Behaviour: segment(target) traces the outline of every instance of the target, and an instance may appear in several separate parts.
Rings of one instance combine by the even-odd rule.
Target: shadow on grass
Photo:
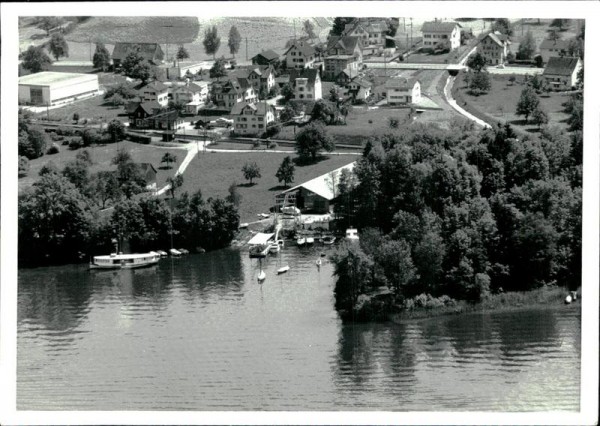
[[[324,161],[328,159],[328,157],[324,155],[319,155],[314,159],[311,157],[296,157],[292,160],[297,167],[302,167],[309,166],[317,164],[322,161]]]
[[[254,182],[252,183],[248,182],[246,183],[237,184],[237,187],[242,188],[248,188],[256,185],[258,183]]]
[[[531,124],[532,123],[528,122],[524,119],[517,119],[515,120],[510,120],[509,123],[510,124],[512,125],[523,126],[523,127]]]
[[[170,166],[161,166],[157,168],[160,170],[170,170],[174,167]]]
[[[268,189],[270,191],[282,191],[291,188],[291,186],[277,185],[278,186],[274,186]]]

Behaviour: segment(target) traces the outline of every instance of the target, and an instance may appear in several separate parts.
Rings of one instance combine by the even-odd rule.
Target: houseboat
[[[153,252],[134,254],[113,253],[109,255],[94,256],[90,263],[90,269],[131,269],[149,266],[157,264],[160,258],[160,254]]]

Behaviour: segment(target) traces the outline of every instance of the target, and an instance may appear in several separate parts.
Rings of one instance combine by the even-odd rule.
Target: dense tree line
[[[119,151],[113,160],[116,170],[89,173],[93,160],[87,150],[83,150],[60,171],[51,161],[40,170],[38,179],[30,190],[20,194],[18,203],[19,207],[18,256],[21,265],[54,264],[87,260],[89,256],[110,253],[112,246],[111,240],[116,237],[122,245],[127,242],[132,253],[170,247],[171,237],[176,247],[212,249],[224,247],[230,242],[239,223],[239,216],[233,199],[204,199],[199,191],[191,196],[185,193],[169,201],[145,193],[145,180],[139,167],[125,151]],[[112,212],[103,209],[112,206]]]
[[[478,302],[489,293],[512,290],[528,290],[547,285],[559,284],[576,288],[581,280],[581,159],[582,142],[581,131],[568,135],[555,127],[543,127],[540,137],[527,136],[521,139],[507,126],[475,132],[471,125],[459,123],[449,131],[417,125],[404,131],[369,140],[353,174],[343,173],[338,186],[339,202],[337,214],[344,226],[358,226],[361,230],[360,244],[334,255],[335,271],[338,278],[335,290],[336,306],[343,314],[355,313],[361,295],[383,286],[391,289],[393,304],[400,305],[406,300],[424,294]]]

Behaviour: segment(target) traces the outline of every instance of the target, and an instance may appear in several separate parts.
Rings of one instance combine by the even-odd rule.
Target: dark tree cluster
[[[186,192],[169,204],[166,200],[145,193],[146,182],[139,166],[126,151],[119,151],[112,162],[116,167],[115,171],[89,172],[94,160],[87,150],[82,150],[60,170],[51,162],[42,167],[32,189],[20,195],[18,202],[19,209],[18,252],[19,262],[23,265],[32,265],[54,264],[87,260],[89,256],[108,253],[112,248],[111,240],[116,237],[122,246],[126,240],[132,252],[148,251],[170,246],[171,236],[177,247],[213,249],[224,247],[230,242],[239,224],[239,216],[236,208],[232,202],[217,198],[204,200],[199,192],[190,197]],[[101,210],[111,206],[115,209],[110,215],[102,214]]]
[[[336,306],[343,313],[355,312],[363,294],[383,286],[391,290],[396,305],[422,294],[477,302],[489,294],[505,290],[526,290],[557,284],[577,288],[581,279],[581,133],[577,132],[570,136],[555,127],[543,127],[540,137],[518,137],[509,126],[475,132],[470,124],[456,123],[450,132],[427,126],[412,127],[404,133],[373,138],[368,142],[352,176],[342,176],[338,185],[338,203],[336,211],[342,226],[357,226],[361,231],[360,245],[334,255],[335,272],[338,278],[335,290]]]

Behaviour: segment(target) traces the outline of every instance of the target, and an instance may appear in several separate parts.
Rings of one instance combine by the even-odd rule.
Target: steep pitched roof
[[[158,43],[134,43],[116,42],[112,55],[113,60],[115,59],[120,60],[124,60],[127,55],[134,50],[135,45],[140,47],[140,54],[144,59],[148,61],[159,60],[163,60],[163,53],[161,48]]]
[[[273,105],[269,105],[264,102],[260,102],[256,104],[248,103],[244,101],[236,104],[232,109],[230,115],[240,115],[245,108],[249,108],[253,110],[256,115],[262,115],[260,116],[266,115],[268,110],[273,109]]]
[[[482,40],[482,41],[487,38],[491,39],[494,42],[501,47],[505,46],[506,40],[504,40],[499,36],[503,36],[493,33],[488,33]]]
[[[295,83],[295,80],[299,78],[308,78],[308,87],[313,87],[315,83],[316,79],[319,74],[319,72],[317,69],[306,68],[299,70],[294,69],[290,70],[290,81]]]
[[[579,62],[579,58],[565,57],[551,57],[548,62],[544,71],[543,75],[553,75],[570,76],[574,71],[576,67]]]
[[[459,23],[453,22],[431,21],[423,23],[422,32],[432,32],[449,33],[453,31],[456,26],[461,27]]]
[[[327,51],[328,55],[331,50],[338,49],[343,49],[346,54],[352,55],[357,45],[360,47],[360,38],[356,36],[331,36],[328,42]]]
[[[258,58],[256,57],[261,56],[269,61],[271,61],[276,60],[280,58],[280,55],[274,51],[270,49],[263,51],[256,55],[251,59],[253,59]]]
[[[356,163],[357,162],[353,162],[320,176],[286,190],[281,193],[282,194],[297,190],[302,187],[328,200],[333,200],[335,194],[331,182],[332,178],[337,181],[343,169],[348,170],[352,172]]]
[[[144,102],[140,104],[139,103],[139,107],[143,109],[148,115],[152,115],[155,111],[160,109],[162,107],[161,106],[158,102],[154,101],[147,101],[149,102]]]
[[[159,81],[155,80],[147,84],[139,89],[140,93],[146,89],[150,89],[158,92],[162,92],[168,90],[168,86]]]
[[[371,82],[363,78],[359,77],[355,77],[352,81],[352,83],[356,84],[362,87],[367,88],[372,87],[373,85]]]
[[[289,51],[293,49],[295,47],[302,55],[306,57],[314,55],[316,51],[314,47],[307,42],[303,41],[294,41],[286,51],[285,54],[287,55]]]
[[[567,40],[557,39],[559,40],[544,39],[540,45],[540,50],[543,49],[552,49],[567,50],[569,46],[569,41]]]

